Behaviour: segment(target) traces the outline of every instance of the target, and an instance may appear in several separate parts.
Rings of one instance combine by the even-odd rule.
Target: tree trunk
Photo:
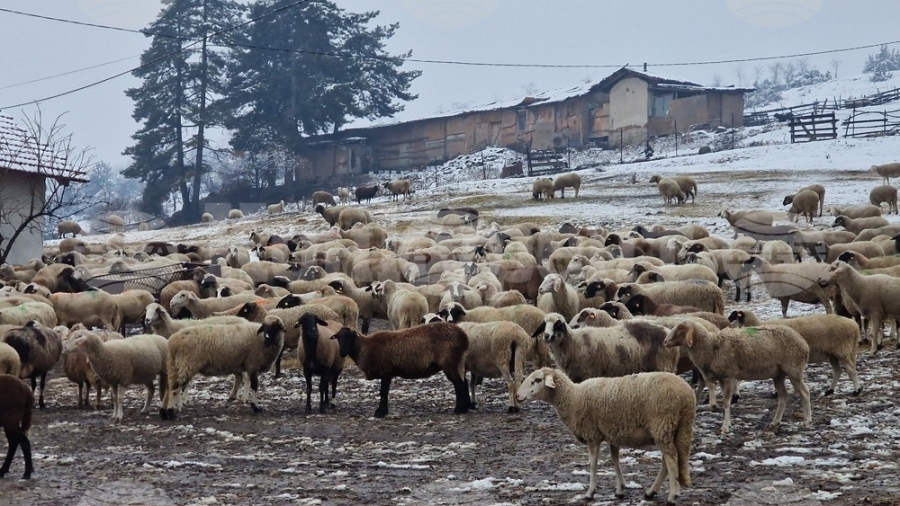
[[[199,98],[200,100],[199,109],[196,154],[191,201],[190,212],[186,211],[192,219],[199,219],[200,211],[200,189],[203,171],[203,158],[205,142],[205,127],[207,98],[208,78],[209,80],[208,69],[207,38],[206,34],[208,19],[207,2],[204,0],[203,5],[203,26],[204,34],[201,47],[200,80]]]

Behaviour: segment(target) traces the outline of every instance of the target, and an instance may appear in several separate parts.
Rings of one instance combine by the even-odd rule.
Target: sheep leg
[[[382,418],[386,416],[388,412],[388,398],[392,377],[388,377],[386,378],[382,378],[380,388],[380,400],[379,405],[375,412],[374,416],[377,418]]]
[[[869,324],[870,329],[873,335],[870,351],[870,356],[875,356],[882,347],[883,325],[882,315],[876,313],[871,316]]]
[[[83,393],[84,383],[79,381],[78,386],[78,395],[77,408],[80,408],[79,409],[83,408]],[[89,392],[88,395],[89,397]]]
[[[610,443],[609,446],[611,462],[612,462],[616,476],[616,482],[615,497],[621,499],[625,497],[624,492],[625,484],[621,469],[621,466],[619,456],[619,447]],[[599,453],[599,446],[598,451]]]
[[[804,428],[808,428],[811,422],[811,406],[809,390],[803,380],[802,372],[801,370],[800,375],[789,378],[794,390],[800,395],[801,408],[804,422],[800,425]],[[782,378],[782,385],[784,384]]]
[[[786,407],[787,399],[788,395],[785,384],[785,379],[784,375],[779,375],[772,379],[778,395],[778,401],[775,413],[772,422],[766,429],[775,432],[779,426]]]
[[[720,431],[721,435],[725,435],[730,431],[731,417],[731,399],[735,386],[734,380],[726,379],[720,383],[722,383],[723,397],[723,407],[724,413],[723,422]]]
[[[320,401],[319,412],[322,414],[326,413],[326,409],[329,403],[328,400],[328,387],[329,377],[326,373],[320,376],[320,387],[319,385]]]
[[[855,360],[844,358],[839,360],[840,365],[848,374],[854,386],[853,396],[857,396],[861,394],[862,388],[857,374],[857,370]]]
[[[96,398],[95,409],[100,411],[102,402],[102,391],[103,389],[101,380],[98,380],[94,386],[96,393]]]
[[[780,301],[782,310],[783,318],[787,318],[787,312],[790,299],[789,297],[783,297],[779,299]]]
[[[336,396],[336,389],[339,373],[333,373],[331,376],[331,401],[328,406],[329,408],[333,409],[337,408],[333,401]]]
[[[23,456],[25,461],[25,469],[23,479],[30,479],[32,472],[33,474],[34,469],[32,461],[31,448],[30,441],[26,433],[21,433],[19,436],[19,443],[22,449]]]
[[[5,427],[5,432],[8,444],[8,451],[2,467],[0,467],[0,478],[4,477],[9,471],[10,466],[19,444],[18,428],[9,427]]]
[[[39,404],[39,409],[45,409],[44,397],[44,393],[46,377],[46,372],[41,375],[40,383]],[[36,382],[36,378],[33,378],[33,389],[34,387],[34,383]]]
[[[306,388],[306,404],[305,413],[309,415],[312,411],[311,406],[312,379],[312,372],[311,368],[306,368],[304,371],[305,384]]]
[[[242,376],[238,374],[234,374],[234,380],[232,389],[227,400],[229,401],[233,401],[237,399],[239,389],[242,385]]]
[[[151,403],[155,392],[155,386],[152,380],[146,385],[146,396],[145,403],[141,411],[141,414],[145,414],[149,412]]]
[[[829,358],[829,362],[832,368],[832,378],[830,387],[823,393],[823,396],[828,396],[833,394],[836,387],[842,371],[841,367],[840,362],[837,357],[831,356]]]
[[[361,332],[364,334],[368,334],[371,321],[371,318],[363,318],[363,323],[361,328]]]
[[[600,449],[600,445],[595,443],[588,443],[589,463],[590,474],[588,491],[585,494],[585,498],[589,499],[593,498],[596,490],[597,480],[597,467]]]
[[[115,421],[118,411],[118,404],[119,392],[118,385],[112,385],[112,390],[111,395],[113,407],[113,412],[111,418]]]
[[[258,374],[254,373],[250,375],[250,387],[251,391],[250,396],[250,402],[253,413],[259,413],[263,410],[256,404],[257,398],[258,386]]]
[[[277,379],[281,377],[281,362],[285,349],[283,346],[278,356],[275,361],[275,371],[274,378]]]
[[[476,409],[477,405],[476,388],[477,390],[477,375],[472,371],[469,384],[471,403],[470,401],[469,408],[472,409]]]

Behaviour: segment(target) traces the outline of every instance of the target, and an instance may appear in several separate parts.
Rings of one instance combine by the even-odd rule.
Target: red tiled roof
[[[0,115],[0,171],[4,170],[32,174],[37,174],[64,182],[87,182],[86,172],[67,168],[67,158],[61,158],[46,144],[41,145],[25,130],[18,126],[11,117]]]

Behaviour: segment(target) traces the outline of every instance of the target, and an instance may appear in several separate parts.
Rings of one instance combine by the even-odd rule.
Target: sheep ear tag
[[[555,382],[552,375],[548,375],[546,376],[545,377],[545,385],[549,388],[555,388]]]

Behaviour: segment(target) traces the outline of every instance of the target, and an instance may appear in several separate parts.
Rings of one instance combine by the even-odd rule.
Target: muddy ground
[[[486,380],[477,412],[454,416],[452,386],[441,376],[419,381],[395,380],[388,418],[374,419],[379,384],[364,380],[353,365],[341,377],[336,408],[327,414],[303,414],[304,385],[293,360],[279,381],[264,375],[259,399],[266,411],[254,416],[246,404],[226,402],[231,380],[198,378],[181,419],[162,422],[156,414],[140,415],[143,388],[129,389],[124,423],[110,424],[108,396],[101,411],[74,409],[76,389],[56,372],[47,387],[47,409],[36,413],[32,433],[36,471],[31,481],[16,480],[24,468],[18,455],[10,476],[0,481],[0,505],[155,505],[272,504],[276,505],[563,504],[663,504],[664,498],[643,502],[640,487],[650,485],[661,463],[653,448],[622,451],[628,489],[625,501],[613,498],[614,479],[607,455],[602,454],[598,493],[592,502],[577,498],[587,489],[587,451],[564,428],[549,404],[529,404],[520,414],[506,414],[506,387],[500,380]],[[782,504],[900,504],[900,405],[896,402],[900,378],[896,345],[893,341],[874,359],[862,353],[858,364],[865,391],[859,397],[851,396],[852,386],[844,376],[834,397],[820,397],[830,377],[830,366],[810,364],[807,379],[814,396],[812,428],[802,430],[793,415],[800,407],[792,395],[781,430],[774,435],[763,432],[775,406],[770,382],[749,382],[742,385],[743,398],[734,409],[731,435],[718,436],[722,412],[698,411],[692,460],[693,486],[684,491],[680,503],[745,505]],[[722,221],[713,217],[720,207],[777,207],[784,191],[806,183],[811,174],[705,174],[697,204],[666,210],[657,201],[652,188],[628,183],[628,174],[596,174],[582,191],[584,202],[558,201],[539,206],[527,200],[527,186],[492,198],[498,208],[485,210],[488,217],[506,222],[532,218],[551,225],[570,219],[584,224],[703,223],[723,237],[730,237]],[[434,202],[382,203],[372,206],[375,216],[395,226],[424,215],[425,211],[472,196],[431,196]],[[847,185],[843,203],[859,202],[873,182],[858,174],[835,172],[820,182],[833,189]],[[781,316],[778,304],[757,288],[758,299],[750,306],[766,317]],[[273,218],[268,227],[297,228],[297,215]],[[262,224],[248,220],[233,227],[235,238]],[[791,315],[823,309],[792,304]],[[184,236],[197,239],[199,228],[188,226]],[[314,223],[317,217],[301,216],[302,223]],[[747,305],[728,304],[727,312]],[[178,240],[174,231],[164,240]],[[583,206],[570,212],[565,206]]]

